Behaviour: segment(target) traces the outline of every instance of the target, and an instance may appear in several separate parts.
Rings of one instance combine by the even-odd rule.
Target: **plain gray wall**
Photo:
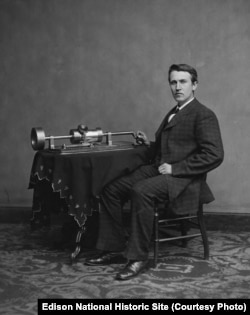
[[[196,95],[200,101],[215,111],[220,122],[225,151],[225,160],[221,166],[209,174],[208,180],[217,200],[208,207],[208,211],[250,212],[250,169],[248,165],[250,150],[250,108],[249,103],[250,95],[250,0],[244,0],[54,0],[0,0],[0,130],[1,134],[0,173],[0,205],[31,205],[32,191],[27,189],[34,153],[30,144],[30,128],[41,126],[47,134],[58,135],[67,135],[70,129],[82,123],[94,128],[99,126],[105,131],[135,130],[142,129],[152,139],[157,128],[163,117],[174,103],[168,86],[167,75],[169,66],[173,63],[188,63],[197,68],[200,82]]]

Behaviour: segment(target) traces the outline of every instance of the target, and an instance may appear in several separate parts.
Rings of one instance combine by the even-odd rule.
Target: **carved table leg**
[[[72,264],[74,262],[76,258],[79,254],[81,250],[81,239],[82,235],[86,232],[86,228],[87,227],[83,226],[79,228],[76,236],[76,242],[75,240],[76,245],[75,249],[73,253],[71,253],[71,260]]]

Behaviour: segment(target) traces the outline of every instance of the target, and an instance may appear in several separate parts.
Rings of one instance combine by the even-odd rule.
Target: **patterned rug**
[[[186,248],[170,243],[161,244],[159,262],[156,268],[151,268],[145,273],[133,279],[123,282],[114,280],[114,276],[121,266],[117,265],[94,267],[85,266],[84,261],[87,256],[92,255],[93,251],[82,252],[75,263],[71,264],[69,259],[71,251],[54,247],[61,231],[58,226],[54,226],[49,230],[31,231],[28,224],[7,224],[0,224],[0,307],[2,315],[10,314],[15,315],[37,314],[37,298],[44,298],[115,299],[195,299],[217,298],[234,299],[244,298],[248,299],[250,295],[250,233],[246,231],[229,233],[221,231],[208,231],[210,247],[210,261],[203,260],[203,248],[200,237],[189,241]]]

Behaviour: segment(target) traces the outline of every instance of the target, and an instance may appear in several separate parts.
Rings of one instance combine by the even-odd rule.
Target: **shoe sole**
[[[127,260],[126,259],[122,260],[120,259],[118,260],[113,260],[109,262],[105,263],[97,263],[85,262],[84,265],[89,266],[105,266],[115,264],[123,264],[127,262]]]

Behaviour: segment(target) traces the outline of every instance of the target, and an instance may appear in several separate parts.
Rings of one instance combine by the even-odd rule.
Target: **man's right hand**
[[[143,131],[137,131],[135,137],[137,143],[140,144],[144,144],[149,145],[150,143],[146,135]]]

